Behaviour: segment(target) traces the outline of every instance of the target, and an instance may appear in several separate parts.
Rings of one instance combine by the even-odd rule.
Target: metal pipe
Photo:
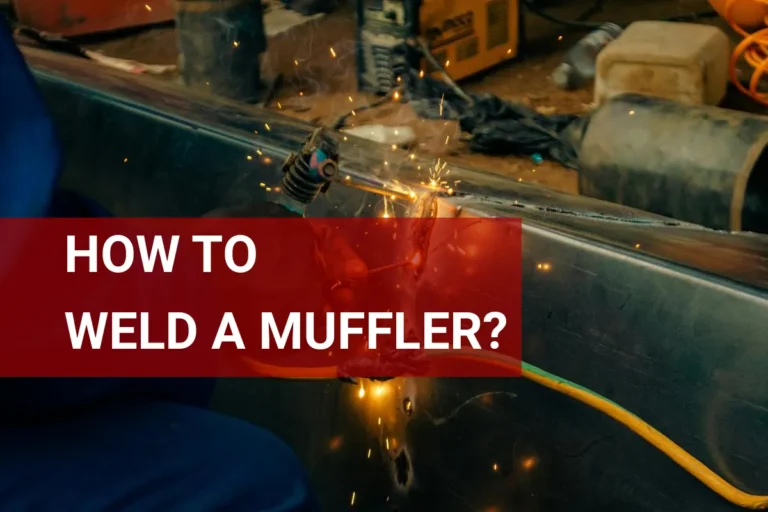
[[[634,95],[626,95],[607,101],[592,114],[582,140],[579,157],[581,168],[579,187],[582,194],[716,229],[768,233],[768,123],[767,117],[707,106],[689,106],[670,101]]]

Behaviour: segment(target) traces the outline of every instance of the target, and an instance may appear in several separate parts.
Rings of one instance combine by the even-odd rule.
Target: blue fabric
[[[204,410],[213,389],[214,379],[0,379],[0,511],[83,512],[121,511],[204,512],[317,512],[317,507],[304,472],[294,453],[276,437],[247,423]],[[110,212],[83,195],[56,187],[61,166],[61,155],[53,125],[32,78],[4,22],[0,16],[0,217],[104,217]]]
[[[0,509],[10,511],[93,512],[110,511],[133,512],[314,512],[318,511],[299,461],[287,446],[271,434],[244,422],[199,409],[185,406],[159,403],[108,406],[58,421],[19,427],[0,427]]]
[[[38,217],[46,215],[52,193],[61,168],[61,152],[53,123],[49,116],[33,78],[14,42],[9,27],[0,16],[0,217]]]

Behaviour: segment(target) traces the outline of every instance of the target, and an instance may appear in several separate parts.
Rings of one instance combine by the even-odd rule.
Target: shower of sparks
[[[336,54],[335,49],[334,51],[333,47],[330,47],[329,50],[332,57],[332,58],[336,58],[337,55]]]
[[[447,168],[447,162],[438,159],[428,170],[428,183],[423,183],[434,189],[439,188],[443,188],[447,190],[452,190],[445,178],[450,172]]]
[[[391,216],[387,199],[385,197],[384,202],[384,210],[381,216],[383,218],[390,218]],[[377,389],[377,394],[382,394],[379,392],[382,388],[380,387],[378,388]]]
[[[152,12],[152,9],[150,5],[146,4],[145,3],[145,8],[148,12]]]

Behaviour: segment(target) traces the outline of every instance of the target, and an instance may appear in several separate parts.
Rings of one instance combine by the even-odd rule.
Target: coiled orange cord
[[[768,93],[758,91],[761,80],[768,70],[768,28],[763,28],[752,33],[748,32],[734,20],[734,9],[739,0],[726,0],[723,16],[733,30],[744,38],[736,47],[732,54],[729,65],[729,73],[732,83],[744,94],[752,98],[763,105],[768,106]],[[739,81],[737,74],[737,66],[741,58],[754,69],[748,89]],[[752,2],[768,7],[768,0],[752,0]],[[764,18],[764,24],[768,26],[768,14]]]

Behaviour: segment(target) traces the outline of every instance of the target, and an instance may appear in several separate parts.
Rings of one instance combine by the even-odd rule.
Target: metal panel
[[[524,219],[524,359],[597,391],[638,414],[742,489],[768,493],[768,381],[764,378],[768,324],[768,244],[764,237],[716,232],[621,207],[523,185],[469,169],[452,168],[463,195],[444,200],[468,215],[518,215]],[[725,511],[733,508],[624,427],[585,406],[520,379],[396,379],[377,397],[358,398],[356,387],[338,382],[260,380],[222,380],[215,407],[269,428],[291,444],[306,463],[327,511],[348,510],[353,491],[357,511],[643,511]],[[310,126],[274,114],[188,93],[171,85],[105,71],[86,63],[31,51],[26,53],[60,126],[68,157],[64,182],[92,195],[122,215],[195,216],[221,205],[270,198],[264,186],[279,182],[278,163],[309,134]],[[351,137],[342,146],[342,172],[378,185],[419,184],[418,166],[430,163],[398,156]],[[376,212],[378,195],[338,186],[311,207],[312,215],[364,215]],[[406,398],[413,406],[412,415],[403,411]],[[546,273],[536,267],[539,262],[551,263]]]

